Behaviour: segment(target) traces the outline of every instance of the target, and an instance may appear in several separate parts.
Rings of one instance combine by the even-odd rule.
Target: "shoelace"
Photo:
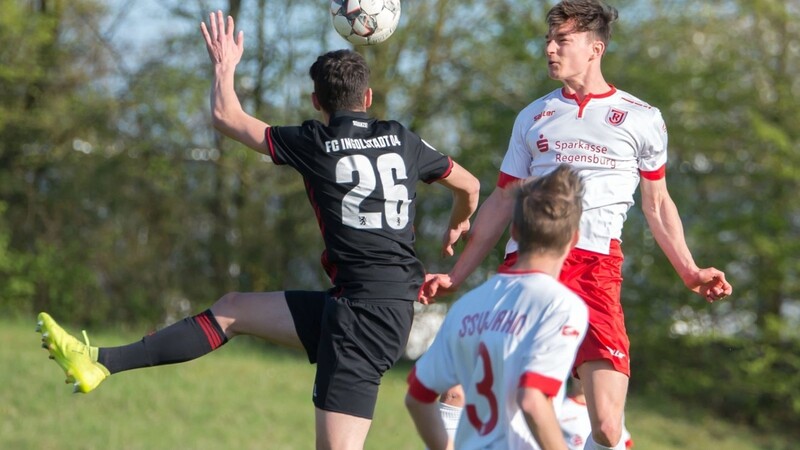
[[[88,336],[88,335],[85,330],[82,330],[82,334],[84,338],[85,345],[88,347],[90,347],[90,342]]]

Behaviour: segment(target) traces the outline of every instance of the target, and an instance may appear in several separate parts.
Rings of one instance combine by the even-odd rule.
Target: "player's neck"
[[[577,98],[579,102],[591,95],[599,95],[607,93],[610,89],[609,85],[605,80],[601,72],[589,72],[581,76],[577,76],[562,80],[566,93]]]
[[[557,279],[560,273],[563,263],[565,257],[556,257],[551,255],[533,254],[527,254],[519,253],[517,261],[511,268],[511,270],[521,272],[543,272]]]
[[[326,125],[330,125],[331,113],[328,112],[323,109],[320,111],[323,119],[322,122]]]
[[[324,109],[319,109],[320,113],[322,117],[322,122],[327,125],[330,125],[330,121],[333,114],[329,112]],[[365,106],[364,108],[360,109],[355,109],[351,110],[354,112],[361,112],[366,113],[367,109]]]

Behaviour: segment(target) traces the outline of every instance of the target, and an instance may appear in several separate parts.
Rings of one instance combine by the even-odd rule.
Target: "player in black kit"
[[[425,278],[424,268],[415,255],[413,229],[417,182],[437,182],[452,190],[454,201],[450,222],[443,240],[443,252],[452,254],[452,245],[469,230],[469,219],[477,207],[479,184],[475,177],[397,122],[376,120],[365,114],[372,101],[368,66],[359,54],[345,49],[320,55],[309,71],[314,84],[313,106],[322,113],[323,121],[309,120],[298,126],[271,126],[245,113],[234,90],[234,72],[243,52],[243,32],[234,37],[234,21],[220,12],[210,14],[210,26],[200,25],[215,72],[211,95],[211,106],[214,126],[225,135],[271,157],[274,164],[291,166],[302,175],[326,245],[321,261],[334,286],[326,292],[304,291],[227,293],[207,310],[122,347],[92,347],[67,334],[46,312],[38,315],[43,344],[80,392],[90,392],[109,375],[131,369],[182,362],[204,356],[237,335],[254,335],[282,345],[305,349],[310,362],[318,364],[313,393],[316,415],[317,448],[362,449],[371,422],[381,376],[401,357],[413,320],[413,306]]]

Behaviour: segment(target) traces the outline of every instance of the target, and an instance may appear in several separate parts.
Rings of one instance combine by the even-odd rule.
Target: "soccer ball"
[[[343,38],[356,45],[373,45],[384,41],[390,37],[396,29],[400,18],[401,10],[400,0],[331,0],[330,9],[334,28]]]

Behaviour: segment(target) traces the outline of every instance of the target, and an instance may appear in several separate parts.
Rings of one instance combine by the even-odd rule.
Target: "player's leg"
[[[302,345],[297,333],[291,311],[287,302],[287,293],[281,291],[262,293],[229,293],[218,300],[210,309],[222,329],[228,338],[232,338],[238,335],[249,335],[259,337],[276,344],[289,347],[301,349]]]
[[[218,300],[210,309],[172,324],[133,343],[123,346],[98,348],[82,343],[67,333],[46,313],[39,314],[39,328],[42,332],[42,342],[67,375],[67,380],[76,382],[76,391],[89,392],[98,386],[108,375],[132,369],[184,362],[200,357],[216,349],[238,334],[252,334],[283,345],[300,347],[300,341],[294,329],[292,317],[283,292],[265,293],[229,293]]]
[[[245,334],[257,336],[279,344],[297,347],[299,344],[285,296],[283,292],[267,292],[245,293],[233,292],[224,295],[213,304],[210,309],[172,324],[145,337],[139,341],[125,346],[99,349],[98,361],[109,369],[112,374],[126,370],[184,362],[198,358],[218,348],[236,335]]]
[[[608,255],[573,248],[562,268],[560,279],[584,300],[589,310],[589,325],[585,338],[576,355],[575,367],[584,389],[593,433],[587,441],[586,449],[618,448],[621,438],[622,418],[630,373],[630,345],[627,335],[620,298],[622,281],[621,270],[624,258],[618,241],[612,241]]]
[[[622,439],[622,425],[624,409],[629,380],[628,376],[616,370],[608,360],[597,360],[583,363],[577,370],[585,393],[587,407],[592,428],[591,439],[587,440],[585,449],[590,450],[607,448],[624,449],[626,445]],[[595,443],[602,447],[597,447]]]
[[[336,412],[322,410],[315,407],[316,421],[316,448],[319,450],[345,450],[362,449],[364,445],[371,423],[370,419],[355,416]]]
[[[214,350],[229,340],[209,309],[199,314],[184,319],[128,345],[116,347],[91,347],[85,334],[86,342],[82,343],[66,332],[45,312],[39,314],[38,330],[42,332],[42,344],[66,374],[68,382],[75,381],[75,392],[87,393],[94,389],[109,375],[133,369],[182,362],[197,358]]]
[[[362,449],[373,415],[382,375],[399,360],[405,347],[413,318],[413,302],[404,300],[353,300],[345,298],[328,298],[322,319],[321,332],[317,354],[317,370],[313,398],[317,410],[317,435],[320,448],[353,449]]]
[[[621,438],[622,419],[627,392],[630,372],[629,359],[629,343],[624,330],[624,322],[621,314],[604,316],[600,311],[590,309],[590,321],[589,328],[576,357],[577,374],[583,387],[592,430],[585,447],[586,450],[624,449],[624,443]]]
[[[455,435],[465,403],[465,394],[461,385],[455,385],[440,395],[439,411],[445,425],[445,429],[450,440],[454,441]]]

